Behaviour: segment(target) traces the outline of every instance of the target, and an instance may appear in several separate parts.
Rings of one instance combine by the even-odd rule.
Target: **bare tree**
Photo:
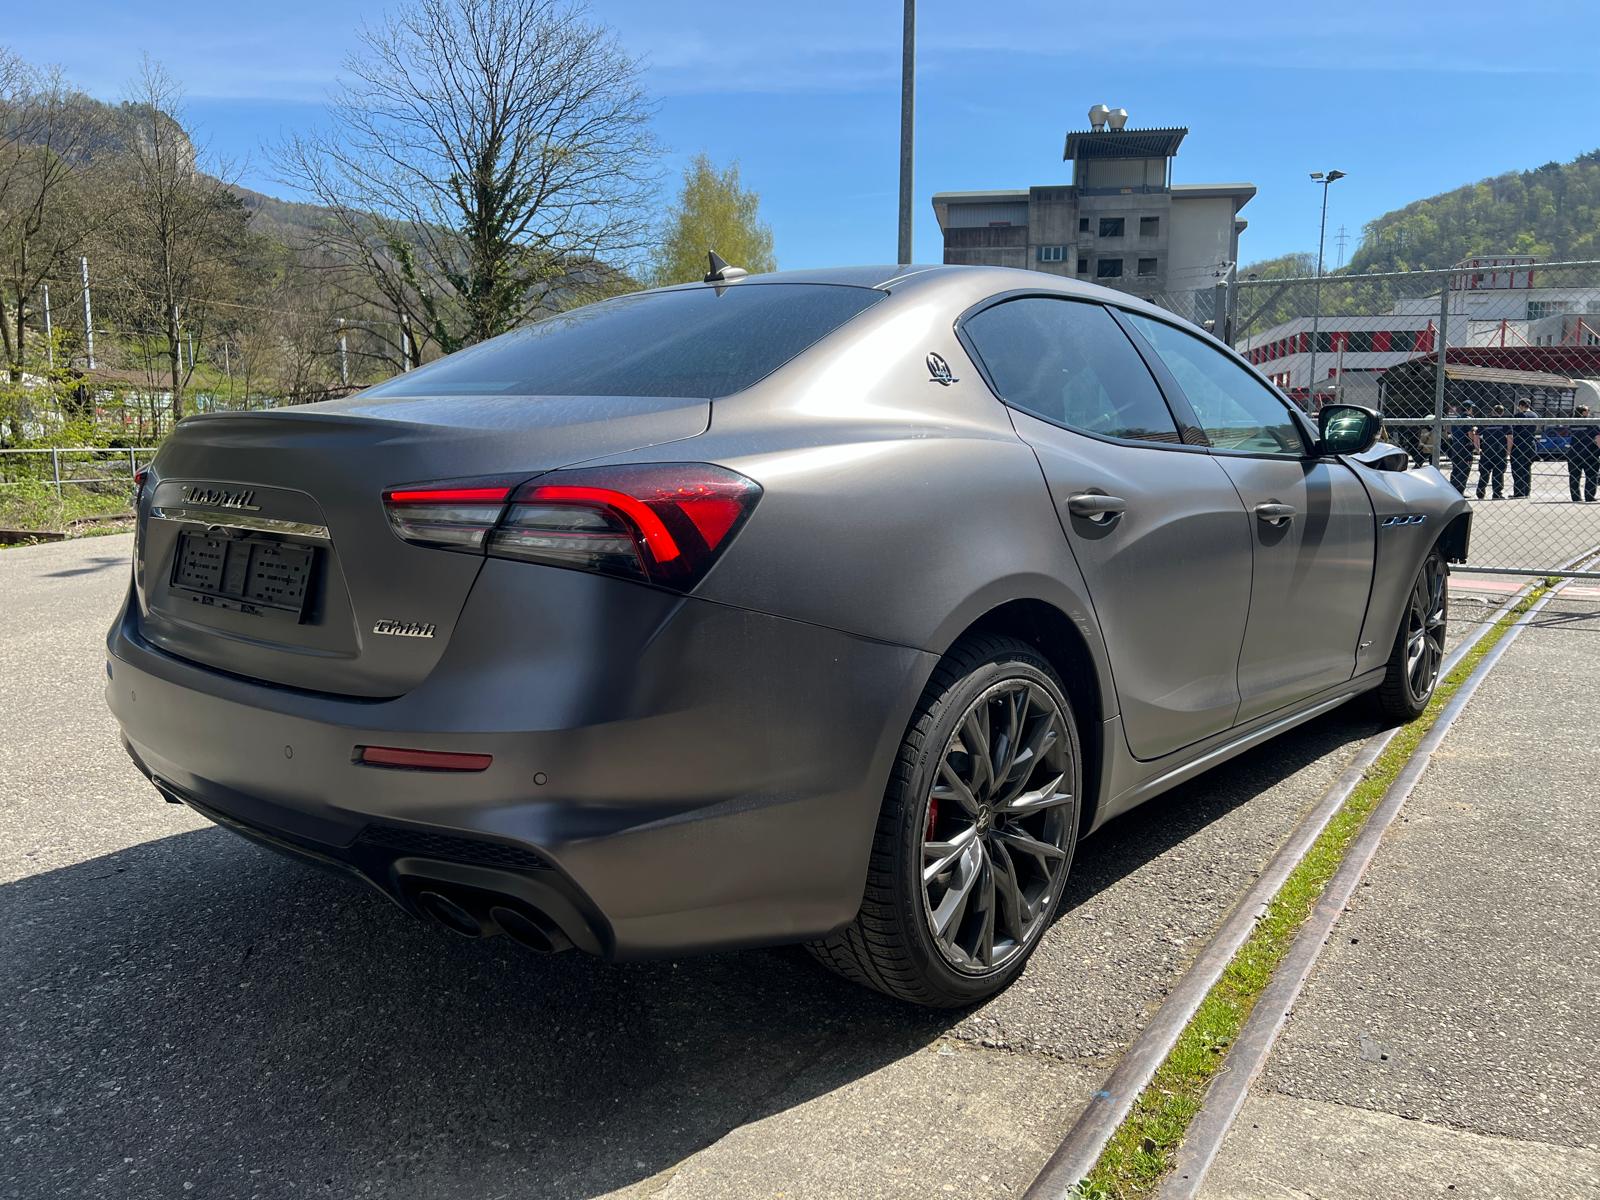
[[[81,186],[89,143],[96,127],[96,113],[66,86],[58,68],[35,69],[7,52],[0,51],[0,282],[12,305],[0,320],[0,342],[13,380],[20,378],[24,363],[26,322],[40,285],[53,275],[59,275],[73,250],[98,221]]]
[[[121,166],[127,191],[120,208],[113,241],[125,289],[124,306],[146,328],[159,330],[164,342],[172,419],[182,418],[182,391],[194,369],[192,357],[185,364],[183,351],[185,331],[201,341],[213,307],[231,296],[248,256],[247,211],[225,180],[199,169],[196,150],[178,118],[182,92],[162,68],[147,58],[124,106],[126,148]]]
[[[393,313],[447,352],[516,326],[599,261],[631,260],[648,245],[646,203],[656,189],[656,146],[648,127],[652,111],[639,84],[639,66],[583,8],[556,0],[419,0],[382,26],[362,30],[363,50],[346,61],[347,77],[333,99],[334,128],[329,134],[292,139],[276,155],[284,179],[333,210],[328,245],[362,273]]]

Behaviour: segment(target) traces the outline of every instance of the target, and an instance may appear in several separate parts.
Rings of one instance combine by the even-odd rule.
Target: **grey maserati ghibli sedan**
[[[1056,915],[1079,842],[1117,815],[1224,760],[1366,692],[1394,720],[1416,717],[1433,692],[1443,650],[1448,562],[1465,560],[1472,515],[1436,472],[1381,444],[1373,412],[1332,405],[1312,424],[1230,349],[1169,313],[1125,295],[1030,271],[971,267],[882,267],[748,276],[715,262],[707,282],[627,295],[558,315],[332,403],[184,419],[141,480],[132,586],[108,637],[107,696],[134,760],[164,796],[266,845],[355,873],[412,914],[460,933],[621,958],[795,942],[847,977],[918,1004],[953,1006],[981,1000],[1015,979]]]

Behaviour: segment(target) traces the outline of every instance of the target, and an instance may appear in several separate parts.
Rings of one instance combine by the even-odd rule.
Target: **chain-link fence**
[[[1469,569],[1514,574],[1558,573],[1600,542],[1600,262],[1540,263],[1529,257],[1502,255],[1475,259],[1444,271],[1220,281],[1203,305],[1212,313],[1212,327],[1296,402],[1313,412],[1335,401],[1374,407],[1385,415],[1386,439],[1405,449],[1416,466],[1431,463],[1476,504]],[[1192,306],[1192,295],[1174,298]]]

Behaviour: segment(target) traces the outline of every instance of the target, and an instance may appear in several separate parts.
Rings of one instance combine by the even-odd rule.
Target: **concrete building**
[[[1210,320],[1216,285],[1237,258],[1239,235],[1247,223],[1236,215],[1257,191],[1251,183],[1174,184],[1172,162],[1188,129],[1125,129],[1126,112],[1097,106],[1090,114],[1093,129],[1068,133],[1062,160],[1072,162],[1071,182],[1014,189],[935,193],[932,203],[944,238],[944,263],[1023,267],[1092,281],[1153,300],[1198,321]]]

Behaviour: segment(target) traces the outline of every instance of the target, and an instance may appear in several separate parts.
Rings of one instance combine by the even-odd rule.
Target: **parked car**
[[[1553,460],[1562,461],[1566,459],[1571,439],[1571,430],[1562,426],[1544,426],[1539,429],[1535,445],[1535,459],[1541,461]]]
[[[884,267],[740,276],[634,294],[577,309],[442,359],[347,399],[276,411],[205,414],[182,421],[141,481],[132,586],[109,635],[107,696],[134,760],[162,794],[270,847],[351,870],[411,913],[457,932],[620,958],[803,941],[843,975],[917,1004],[962,1005],[1015,979],[1056,913],[1080,839],[1156,794],[1365,692],[1398,721],[1418,715],[1433,692],[1444,648],[1447,562],[1465,558],[1471,515],[1436,472],[1409,472],[1369,409],[1330,405],[1315,427],[1244,361],[1200,330],[1131,296],[1044,274],[995,268]]]

